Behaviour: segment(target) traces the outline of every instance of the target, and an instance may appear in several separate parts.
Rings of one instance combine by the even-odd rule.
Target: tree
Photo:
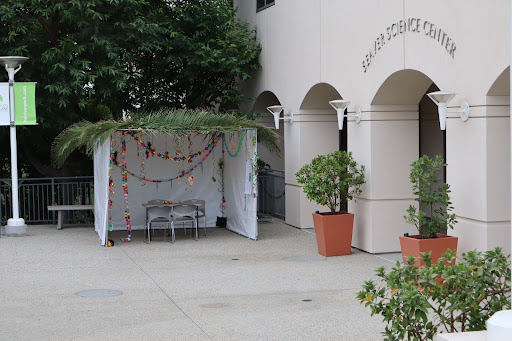
[[[96,121],[113,118],[118,120],[123,113],[137,108],[156,109],[161,107],[182,108],[212,107],[231,108],[244,98],[235,86],[237,80],[246,78],[259,67],[258,60],[260,49],[255,33],[235,18],[236,12],[229,0],[91,0],[87,1],[73,0],[4,0],[0,5],[0,55],[22,55],[30,58],[16,76],[16,81],[37,81],[36,101],[39,127],[19,127],[20,167],[28,169],[30,174],[38,173],[44,176],[91,174],[91,162],[84,163],[82,155],[69,158],[62,169],[54,169],[50,163],[50,147],[56,135],[73,123],[83,120]],[[0,140],[4,165],[9,163],[8,140],[8,129],[0,129]],[[7,75],[0,72],[0,79],[5,80]]]

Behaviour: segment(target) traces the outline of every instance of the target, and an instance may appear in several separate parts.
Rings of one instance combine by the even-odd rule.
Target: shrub
[[[313,201],[319,204],[328,206],[333,214],[344,199],[351,200],[355,196],[360,195],[362,191],[360,187],[365,183],[364,170],[364,165],[358,168],[358,164],[354,159],[351,152],[341,151],[337,151],[330,154],[317,156],[310,163],[305,165],[295,174],[297,178],[298,183],[304,185],[303,189],[308,199]]]
[[[377,283],[372,280],[366,281],[357,296],[361,303],[370,308],[372,315],[381,314],[387,324],[383,333],[388,341],[401,340],[430,340],[439,332],[457,332],[485,330],[485,322],[495,312],[505,309],[510,309],[510,303],[506,294],[510,292],[510,256],[505,256],[500,247],[492,251],[483,252],[472,251],[462,255],[462,261],[454,264],[445,263],[444,261],[451,262],[456,259],[456,252],[449,249],[438,262],[433,264],[429,252],[422,255],[426,266],[416,268],[414,257],[410,256],[406,265],[399,262],[387,273],[383,267],[377,269]]]
[[[443,232],[449,228],[452,228],[456,222],[455,214],[450,213],[453,209],[450,199],[450,187],[447,183],[439,185],[440,181],[438,174],[441,169],[446,166],[441,156],[438,155],[433,159],[426,155],[423,156],[411,164],[410,179],[414,194],[418,203],[418,208],[411,204],[407,210],[407,214],[404,218],[406,222],[415,226],[423,238],[432,238],[434,234]]]

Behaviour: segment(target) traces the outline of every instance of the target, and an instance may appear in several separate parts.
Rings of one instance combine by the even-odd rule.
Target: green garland
[[[229,156],[232,157],[237,157],[241,149],[242,145],[245,135],[246,131],[244,130],[242,130],[238,147],[235,153],[233,155],[230,151],[228,146],[226,142],[226,138],[224,132],[222,135],[224,143],[224,145]]]

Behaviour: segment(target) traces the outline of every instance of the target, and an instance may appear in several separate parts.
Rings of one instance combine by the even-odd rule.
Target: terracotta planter
[[[351,253],[351,246],[353,226],[354,215],[350,213],[313,213],[313,218],[318,249],[318,252],[322,255],[327,257],[331,256],[348,255]]]
[[[399,236],[403,261],[405,264],[409,255],[413,255],[416,259],[415,265],[419,267],[424,265],[422,258],[421,253],[425,252],[432,251],[431,255],[433,263],[437,261],[448,249],[453,250],[457,250],[458,237],[449,236],[442,234],[435,234],[436,238],[426,239],[422,239],[421,235],[403,236]]]

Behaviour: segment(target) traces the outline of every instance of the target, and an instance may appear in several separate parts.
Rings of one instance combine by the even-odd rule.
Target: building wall
[[[261,56],[262,70],[243,86],[247,93],[256,98],[265,92],[271,92],[285,109],[285,115],[294,112],[294,124],[283,123],[286,181],[286,222],[301,228],[312,227],[311,212],[321,208],[307,200],[293,174],[316,155],[330,152],[338,148],[335,111],[326,103],[336,98],[350,100],[349,113],[360,107],[363,113],[360,125],[349,119],[347,126],[348,148],[367,169],[367,180],[362,197],[350,203],[350,210],[356,213],[353,245],[369,252],[386,252],[399,250],[398,235],[415,230],[402,219],[407,207],[414,202],[408,176],[410,163],[419,157],[420,137],[423,150],[439,150],[439,131],[435,131],[435,107],[425,100],[425,95],[432,87],[457,92],[449,107],[456,110],[464,100],[470,104],[470,119],[464,123],[456,112],[448,114],[445,145],[447,162],[446,181],[451,185],[453,202],[458,222],[453,234],[458,235],[461,252],[476,248],[483,250],[499,245],[510,248],[510,209],[509,58],[509,2],[504,0],[488,2],[473,0],[406,0],[369,0],[363,1],[319,0],[277,0],[274,6],[256,13],[256,1],[236,0],[240,17],[256,28],[263,48]],[[421,106],[422,133],[418,130]]]

